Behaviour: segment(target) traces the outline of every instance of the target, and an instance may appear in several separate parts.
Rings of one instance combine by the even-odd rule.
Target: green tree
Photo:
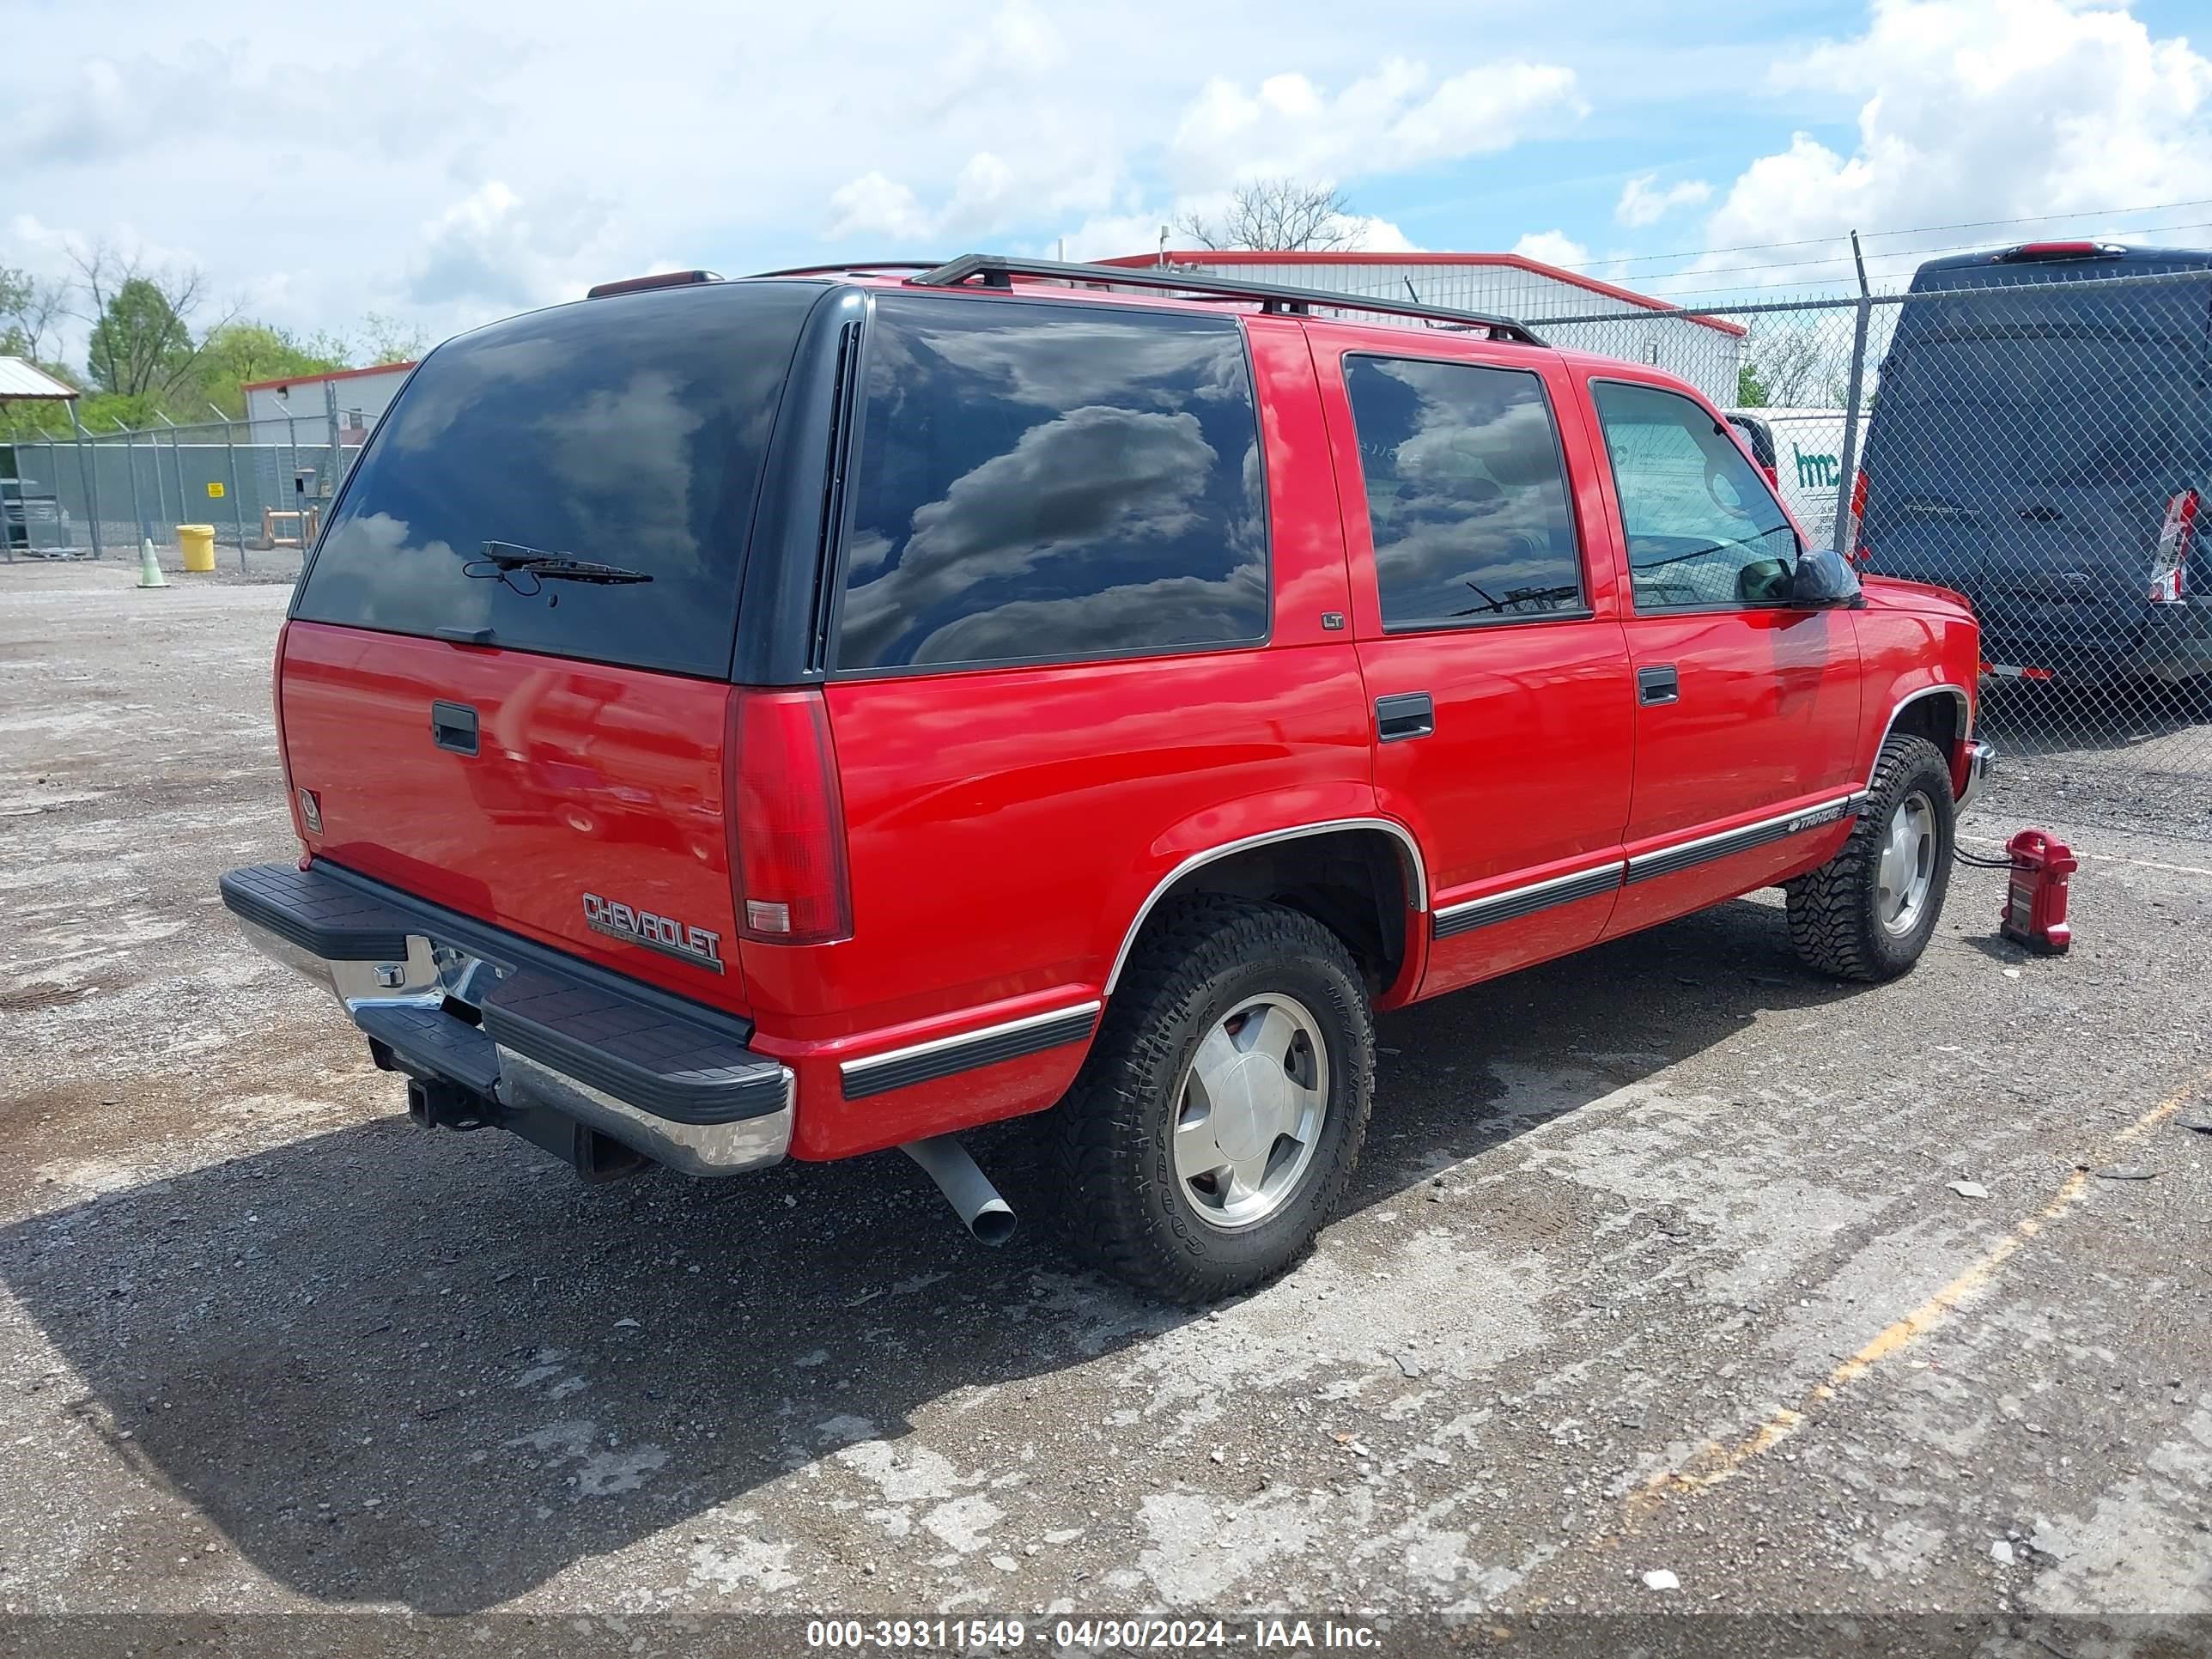
[[[82,375],[53,359],[60,349],[59,323],[66,310],[67,289],[63,283],[38,278],[27,271],[0,265],[0,356],[20,357],[65,384],[82,386]],[[65,434],[70,429],[67,404],[41,400],[11,400],[0,404],[0,433],[45,435]]]
[[[67,289],[62,283],[38,278],[26,271],[0,265],[0,354],[24,357],[54,373],[49,353],[59,351],[58,325],[66,311]],[[76,376],[62,375],[76,385]]]
[[[79,416],[88,432],[111,433],[119,426],[134,429],[158,425],[161,412],[157,400],[150,395],[103,392],[80,401]]]
[[[1768,392],[1759,376],[1758,367],[1754,362],[1747,360],[1739,364],[1735,404],[1738,408],[1753,408],[1765,406],[1769,401]]]
[[[205,301],[206,278],[196,267],[152,270],[140,258],[102,243],[72,255],[76,270],[76,296],[84,308],[76,313],[91,326],[87,360],[92,384],[102,391],[168,403],[190,392],[186,385],[198,362],[205,335],[195,336],[193,319]],[[207,334],[216,333],[236,318],[235,307],[208,327]]]
[[[189,325],[159,285],[146,277],[133,276],[123,281],[101,307],[92,330],[87,355],[93,383],[104,392],[135,396],[169,390],[186,375],[196,356]]]
[[[1817,314],[1809,323],[1763,317],[1755,320],[1745,344],[1744,367],[1739,369],[1739,391],[1743,391],[1746,374],[1760,392],[1759,404],[1781,407],[1818,407],[1840,404],[1847,397],[1850,349],[1849,337],[1838,331],[1830,319],[1842,313]]]
[[[387,314],[371,313],[365,316],[359,330],[360,344],[356,354],[362,367],[418,361],[433,343],[428,333],[418,325],[406,324]]]
[[[350,366],[343,345],[319,336],[303,341],[285,329],[261,323],[240,320],[211,330],[203,343],[190,380],[198,401],[195,412],[204,415],[206,404],[212,403],[233,416],[243,416],[246,406],[240,386],[252,381],[311,375]]]

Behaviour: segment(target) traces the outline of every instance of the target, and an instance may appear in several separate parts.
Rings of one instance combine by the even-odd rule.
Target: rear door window
[[[412,375],[355,470],[302,585],[295,615],[413,635],[489,629],[489,642],[507,648],[702,676],[726,676],[732,652],[739,573],[766,448],[802,322],[824,289],[817,283],[733,283],[596,300],[532,313],[461,337],[439,348]],[[579,580],[511,567],[531,552],[614,568],[620,580]]]
[[[1417,360],[1351,356],[1344,367],[1364,483],[1384,627],[1395,631],[1577,613],[1584,609],[1579,558],[1558,436],[1540,375],[1525,370]]]
[[[845,671],[877,671],[1158,653],[1258,642],[1268,634],[1266,511],[1255,394],[1241,329],[1232,318],[1084,306],[883,295],[869,331],[864,412],[852,520],[846,539],[836,662]]]

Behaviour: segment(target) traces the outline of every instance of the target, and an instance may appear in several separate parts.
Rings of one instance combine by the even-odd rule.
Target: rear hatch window
[[[1881,459],[1899,471],[1895,482],[1939,489],[1966,483],[2090,487],[2128,483],[2172,471],[2181,432],[2172,416],[2197,402],[2197,341],[2149,342],[2078,328],[2043,333],[2032,345],[1995,330],[1925,337],[1894,354],[1881,385]]]
[[[503,648],[698,676],[727,677],[732,651],[740,568],[769,439],[802,322],[824,289],[811,283],[736,283],[610,297],[525,315],[450,341],[422,362],[381,423],[349,483],[307,574],[294,612],[299,618],[422,636],[473,637]],[[567,574],[526,568],[533,556],[572,562]]]

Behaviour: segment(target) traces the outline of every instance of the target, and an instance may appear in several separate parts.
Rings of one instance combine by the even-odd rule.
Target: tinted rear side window
[[[1551,615],[1582,608],[1579,560],[1558,441],[1540,376],[1528,371],[1423,361],[1352,357],[1344,365],[1367,495],[1383,624],[1394,630]]]
[[[488,628],[501,647],[702,675],[726,675],[732,649],[740,566],[769,434],[803,319],[823,290],[817,284],[762,283],[644,294],[554,308],[483,329],[442,345],[416,371],[359,462],[295,606],[298,617],[416,635]],[[487,541],[619,568],[652,579],[611,585],[502,573],[483,556]]]
[[[846,542],[837,664],[850,670],[1072,659],[1259,641],[1268,632],[1265,506],[1255,398],[1242,333],[1234,319],[1029,302],[994,302],[890,295],[879,298],[867,345],[866,397],[852,525]]]

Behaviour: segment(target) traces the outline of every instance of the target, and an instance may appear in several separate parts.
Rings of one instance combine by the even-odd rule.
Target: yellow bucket
[[[216,569],[214,526],[207,525],[179,525],[176,529],[182,553],[183,568],[188,573],[210,573]]]

